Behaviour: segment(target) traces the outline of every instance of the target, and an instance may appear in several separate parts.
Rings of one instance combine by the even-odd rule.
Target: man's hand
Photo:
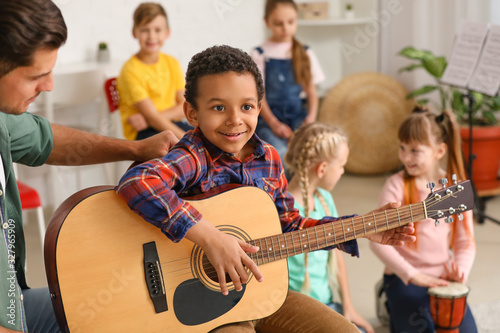
[[[399,227],[374,234],[367,236],[368,239],[375,242],[387,245],[400,246],[404,245],[405,242],[415,242],[417,237],[412,234],[416,231],[413,226],[413,223],[409,223],[408,225]],[[381,212],[385,210],[399,208],[401,205],[400,201],[396,203],[389,203],[371,212]]]
[[[138,145],[136,161],[140,161],[141,162],[156,158],[160,158],[167,154],[170,149],[174,145],[179,141],[172,131],[166,130],[153,136],[139,141],[135,141]]]

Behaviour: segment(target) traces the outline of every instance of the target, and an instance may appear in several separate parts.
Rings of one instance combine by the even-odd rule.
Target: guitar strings
[[[250,243],[260,246],[259,252],[248,255],[259,265],[281,259],[297,254],[333,245],[331,238],[324,235],[318,235],[317,228],[313,236],[316,247],[311,249],[304,242],[301,238],[310,237],[311,229],[319,227],[336,235],[347,235],[335,239],[336,243],[364,236],[379,231],[383,231],[405,225],[412,221],[418,221],[425,218],[425,213],[427,213],[427,218],[433,218],[440,211],[429,209],[448,197],[453,195],[447,195],[439,200],[432,197],[427,200],[425,210],[422,202],[391,210],[358,216],[348,219],[336,221],[319,226],[304,229],[250,241]],[[169,274],[177,273],[178,279],[185,282],[185,276],[192,276],[191,257],[176,260],[176,262],[162,262],[161,264],[164,270]],[[217,272],[207,259],[201,266],[206,275],[211,276]],[[266,245],[268,239],[271,246]],[[311,243],[309,238],[306,243]],[[283,253],[285,247],[286,253]],[[293,243],[291,247],[289,243]]]

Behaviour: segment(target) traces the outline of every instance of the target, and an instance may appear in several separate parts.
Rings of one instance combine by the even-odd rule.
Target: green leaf
[[[483,116],[485,124],[486,125],[495,125],[498,121],[493,112],[489,111],[483,111]]]
[[[429,103],[429,99],[418,99],[416,103],[421,106],[424,106],[428,104]]]
[[[500,96],[496,96],[496,97],[491,98],[492,104],[492,109],[496,111],[500,110]]]
[[[471,93],[474,100],[475,101],[474,106],[474,110],[479,110],[479,109],[482,105],[484,100],[484,96],[483,94],[478,92],[472,91]]]
[[[423,67],[422,64],[411,64],[411,65],[404,67],[400,68],[398,71],[398,73],[401,73],[407,71],[411,71],[417,68],[421,68]]]
[[[452,109],[458,111],[465,112],[466,107],[464,103],[463,96],[463,94],[456,90],[455,89],[452,93],[452,98],[451,103]]]
[[[437,78],[441,78],[445,70],[447,65],[447,60],[443,57],[433,57],[431,58],[427,58],[422,61],[423,66],[433,77]]]
[[[426,85],[421,88],[415,90],[409,93],[406,97],[406,99],[410,99],[414,97],[426,94],[436,90],[437,88],[437,86]]]
[[[435,57],[434,56],[430,51],[424,50],[418,50],[413,47],[409,46],[402,49],[398,54],[410,59],[421,60],[431,57]]]

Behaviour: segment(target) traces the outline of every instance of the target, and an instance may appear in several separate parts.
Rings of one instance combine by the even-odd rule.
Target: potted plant
[[[106,63],[110,61],[110,53],[106,42],[101,42],[98,44],[97,57],[97,61],[101,63]]]
[[[345,18],[348,19],[353,19],[355,15],[353,8],[353,5],[351,3],[347,3],[345,9]]]
[[[434,80],[434,84],[425,85],[409,93],[407,98],[415,98],[420,105],[433,104],[439,110],[451,108],[454,112],[461,127],[462,146],[466,163],[469,163],[469,140],[471,132],[473,137],[472,150],[476,157],[474,161],[472,178],[478,190],[494,189],[499,187],[498,176],[500,165],[500,130],[499,121],[496,115],[500,110],[500,96],[492,97],[473,91],[465,91],[457,88],[442,84],[440,80],[447,66],[446,57],[438,56],[427,50],[419,50],[412,47],[406,47],[398,53],[414,62],[402,68],[398,72],[408,72],[420,68],[424,69]],[[425,96],[437,90],[440,101],[433,101]]]

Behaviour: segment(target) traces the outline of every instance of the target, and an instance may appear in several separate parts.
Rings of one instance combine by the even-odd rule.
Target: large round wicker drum
[[[335,125],[342,128],[349,138],[350,154],[346,167],[346,171],[357,174],[378,174],[394,170],[399,166],[398,151],[399,145],[397,133],[401,123],[412,111],[414,104],[413,100],[406,100],[408,92],[398,81],[389,76],[374,72],[364,72],[347,76],[343,79],[328,92],[321,104],[319,115],[319,121]]]

